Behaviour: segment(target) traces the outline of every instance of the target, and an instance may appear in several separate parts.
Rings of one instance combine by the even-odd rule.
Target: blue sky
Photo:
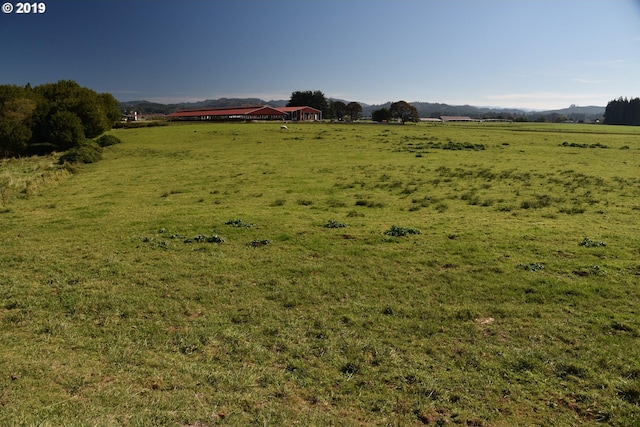
[[[230,97],[258,97],[265,100],[288,99],[295,90],[321,90],[326,96],[372,104],[401,100],[541,109],[561,108],[571,105],[606,105],[612,98],[640,96],[640,0],[241,0],[43,0],[47,10],[42,14],[0,13],[0,84],[35,85],[67,78],[100,92],[109,92],[121,101],[144,99],[163,103]],[[0,0],[12,3],[15,12],[16,0]]]

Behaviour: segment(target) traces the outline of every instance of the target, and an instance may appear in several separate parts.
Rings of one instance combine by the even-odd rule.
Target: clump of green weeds
[[[334,220],[330,220],[323,226],[326,228],[342,228],[346,227],[346,224],[338,222]]]
[[[526,200],[521,203],[521,209],[537,209],[549,206],[552,201],[551,197],[548,195],[536,195],[536,199]]]
[[[216,243],[220,244],[225,242],[225,239],[219,236],[214,234],[210,236],[207,236],[200,234],[192,238],[186,239],[185,238],[184,243]]]
[[[362,206],[370,208],[380,208],[384,207],[384,203],[380,202],[376,202],[371,200],[365,200],[361,199],[356,201],[355,205],[358,206]]]
[[[411,234],[412,235],[417,235],[422,233],[419,229],[403,227],[394,225],[392,225],[390,229],[385,232],[385,234],[390,236],[397,237],[403,237]]]
[[[526,271],[531,271],[533,272],[540,271],[545,269],[545,265],[541,263],[538,263],[535,262],[531,263],[519,263],[517,267]]]
[[[565,141],[560,144],[560,146],[564,147],[585,148],[608,148],[607,146],[600,143],[589,144],[572,142],[570,143],[566,141]]]
[[[283,206],[286,202],[286,199],[275,199],[270,205],[270,206],[275,207]]]
[[[570,207],[563,207],[558,210],[560,213],[564,213],[569,215],[580,214],[585,213],[586,209],[580,206],[574,205]]]
[[[138,237],[137,239],[146,245],[153,248],[168,249],[169,247],[169,243],[165,240],[158,240],[152,237],[148,237],[144,236],[146,237]]]
[[[255,225],[253,223],[245,222],[244,220],[240,219],[236,218],[238,219],[231,219],[224,223],[227,225],[238,228],[251,228]]]
[[[583,237],[585,238],[579,243],[579,246],[588,247],[603,247],[607,245],[604,242],[600,241],[595,241],[587,237]]]
[[[601,269],[599,265],[590,265],[586,267],[587,268],[572,271],[574,274],[580,276],[591,276],[589,275],[598,276],[602,276],[606,274],[605,270]]]

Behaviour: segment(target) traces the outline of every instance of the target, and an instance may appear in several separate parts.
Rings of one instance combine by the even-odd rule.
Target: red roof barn
[[[172,120],[219,120],[223,121],[240,120],[279,120],[314,121],[322,120],[322,112],[314,108],[305,106],[295,107],[278,107],[263,106],[259,107],[250,107],[207,109],[178,111],[167,115],[166,117]]]

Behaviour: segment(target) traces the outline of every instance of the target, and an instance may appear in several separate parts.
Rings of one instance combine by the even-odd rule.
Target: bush
[[[49,142],[53,143],[61,150],[73,149],[82,145],[85,138],[84,130],[81,119],[75,114],[69,111],[59,111],[52,115],[47,124],[47,128],[49,136]]]
[[[94,141],[101,147],[105,147],[121,143],[122,141],[118,138],[112,135],[104,135],[100,137]]]
[[[102,148],[96,142],[88,141],[79,146],[70,150],[60,157],[59,162],[60,164],[69,163],[83,163],[85,164],[94,163],[102,159]]]

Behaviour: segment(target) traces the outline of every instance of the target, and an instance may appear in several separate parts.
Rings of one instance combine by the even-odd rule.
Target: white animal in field
[[[280,131],[286,130],[287,131],[289,130],[287,126],[286,125],[282,125],[280,128]]]

